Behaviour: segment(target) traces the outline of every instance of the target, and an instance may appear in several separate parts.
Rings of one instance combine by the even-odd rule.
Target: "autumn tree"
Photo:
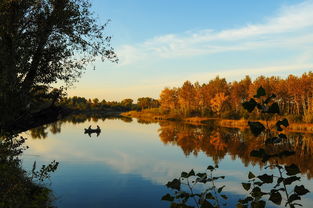
[[[178,108],[178,92],[177,88],[171,88],[173,89],[166,88],[161,92],[160,97],[160,102],[161,108],[168,111],[172,111]]]
[[[195,89],[193,85],[188,81],[186,81],[180,89],[179,87],[178,94],[178,103],[184,115],[187,116],[195,106]]]
[[[228,96],[227,96],[223,93],[217,93],[214,98],[210,100],[212,110],[219,116],[220,116],[221,112],[225,102],[228,98]]]

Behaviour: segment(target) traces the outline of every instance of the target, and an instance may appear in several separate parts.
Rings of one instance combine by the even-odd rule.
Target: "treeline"
[[[274,94],[277,96],[275,101],[278,102],[282,115],[286,116],[292,121],[298,121],[313,122],[313,73],[309,72],[299,76],[290,75],[285,79],[275,76],[270,77],[260,76],[253,81],[248,75],[242,80],[229,83],[223,78],[217,77],[205,84],[193,83],[186,81],[181,87],[167,88],[163,89],[159,97],[160,107],[160,113],[175,116],[180,116],[185,117],[194,116],[217,117],[238,119],[241,118],[252,118],[257,116],[256,114],[248,115],[246,111],[242,108],[242,103],[256,94],[257,89],[261,86],[264,88],[268,95]]]
[[[148,108],[156,108],[160,106],[158,100],[148,97],[137,98],[137,103],[134,103],[133,99],[128,98],[121,101],[120,102],[116,101],[107,101],[103,99],[101,102],[98,98],[91,99],[87,99],[83,97],[75,96],[72,97],[63,97],[59,100],[58,104],[74,110],[83,111],[105,111],[110,110],[121,111],[136,110],[140,110]]]

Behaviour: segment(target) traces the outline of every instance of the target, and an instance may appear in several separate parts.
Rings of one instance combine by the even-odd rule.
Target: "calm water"
[[[189,172],[192,168],[196,171],[204,171],[208,165],[218,164],[219,168],[214,174],[218,176],[225,176],[225,180],[221,180],[216,185],[226,185],[222,192],[228,196],[227,207],[234,207],[238,199],[246,197],[248,192],[243,189],[241,183],[247,181],[248,172],[272,174],[274,170],[264,169],[264,164],[260,161],[249,156],[250,151],[257,147],[260,147],[262,143],[247,133],[232,129],[219,128],[212,125],[206,126],[195,126],[170,122],[156,123],[147,123],[135,120],[105,119],[91,119],[77,118],[72,121],[57,122],[52,125],[47,125],[26,133],[28,149],[23,156],[24,165],[26,169],[30,169],[35,160],[39,164],[46,164],[54,160],[60,162],[57,172],[53,173],[51,179],[47,183],[54,191],[56,207],[83,207],[106,207],[113,208],[132,207],[136,208],[145,207],[157,208],[164,207],[169,207],[169,202],[161,201],[161,197],[170,191],[164,184],[180,176],[182,171]],[[302,172],[301,181],[296,183],[305,185],[306,189],[313,190],[313,183],[310,179],[313,175],[313,139],[311,135],[290,135],[293,139],[292,145],[299,149],[296,155],[279,161],[280,163],[289,164],[296,161]],[[100,136],[84,134],[84,129],[91,125],[95,128],[98,124],[102,131]],[[310,192],[301,201],[302,207],[313,207],[313,196]],[[289,143],[284,146],[288,148]]]

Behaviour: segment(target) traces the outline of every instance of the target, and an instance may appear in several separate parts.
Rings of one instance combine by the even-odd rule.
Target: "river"
[[[62,208],[76,207],[74,208],[98,207],[121,208],[128,207],[141,208],[148,207],[153,208],[170,207],[170,202],[161,200],[162,196],[168,193],[173,193],[165,184],[180,176],[183,171],[188,172],[192,169],[198,172],[204,172],[209,165],[219,165],[214,172],[214,176],[225,176],[225,178],[217,181],[215,186],[225,186],[222,193],[227,196],[224,207],[235,207],[238,200],[246,197],[250,193],[243,188],[242,183],[248,181],[249,170],[255,174],[275,174],[276,169],[265,169],[266,164],[274,164],[274,159],[264,164],[260,159],[250,157],[250,151],[262,145],[262,143],[247,132],[248,130],[229,129],[218,127],[213,124],[198,126],[172,122],[151,123],[134,119],[102,118],[86,118],[82,116],[46,125],[24,133],[24,136],[28,138],[26,143],[30,148],[22,155],[24,169],[31,170],[34,160],[38,165],[47,164],[56,159],[60,164],[57,171],[51,174],[51,178],[44,183],[53,190],[55,206]],[[294,183],[300,185],[304,184],[306,189],[313,190],[313,140],[313,135],[298,135],[287,135],[293,139],[283,146],[289,148],[291,144],[297,148],[296,155],[278,160],[279,164],[289,165],[294,162],[301,169],[301,180]],[[302,196],[302,201],[297,201],[305,207],[313,207],[313,193]],[[94,129],[98,124],[102,131],[98,136],[94,134],[84,134],[84,129],[91,125]],[[277,206],[269,202],[268,206],[273,207]],[[271,189],[269,183],[264,189]],[[198,186],[195,191],[202,192]]]

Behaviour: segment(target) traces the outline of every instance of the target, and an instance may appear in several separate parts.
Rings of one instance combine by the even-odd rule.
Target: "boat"
[[[96,129],[92,129],[90,125],[89,127],[84,129],[84,133],[86,134],[90,134],[95,133],[99,134],[101,131],[100,126],[99,128],[98,124]]]

